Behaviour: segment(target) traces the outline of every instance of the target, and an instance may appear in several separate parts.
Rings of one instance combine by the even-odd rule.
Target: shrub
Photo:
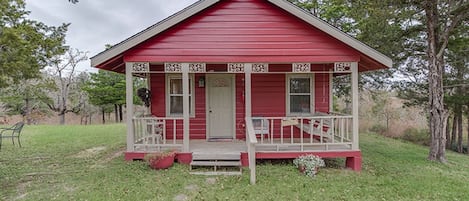
[[[430,139],[429,130],[425,129],[422,129],[410,128],[405,130],[403,136],[402,134],[401,139],[417,144],[427,146],[431,145],[430,144]]]
[[[325,167],[325,163],[323,159],[322,159],[318,156],[310,154],[306,154],[308,155],[302,155],[293,160],[294,165],[302,172],[304,171],[304,173],[308,176],[313,178],[317,173],[319,167]]]
[[[386,127],[380,124],[377,124],[373,125],[370,129],[371,132],[373,132],[383,135],[386,133],[387,129]]]
[[[458,148],[457,143],[454,143],[450,146],[452,147],[446,147],[448,148],[452,150],[452,151],[459,152]],[[468,149],[468,146],[465,144],[461,145],[463,146],[463,150],[462,151],[464,152],[461,152],[467,154],[468,152],[467,153]]]

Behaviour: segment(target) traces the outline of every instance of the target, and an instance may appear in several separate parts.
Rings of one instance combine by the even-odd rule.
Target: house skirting
[[[346,158],[345,167],[354,171],[360,172],[362,164],[362,158],[361,151],[360,150],[356,151],[338,151],[316,152],[256,152],[256,159],[293,159],[301,155],[308,154],[312,154],[317,155],[322,158]],[[189,153],[179,152],[176,156],[177,161],[182,164],[189,164],[192,160],[192,154],[190,151]],[[146,153],[144,152],[125,152],[125,160],[143,160]],[[242,166],[247,167],[249,166],[248,156],[247,152],[241,152],[241,162]]]

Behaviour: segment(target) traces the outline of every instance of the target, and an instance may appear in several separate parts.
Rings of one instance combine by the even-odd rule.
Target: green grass
[[[335,168],[327,168],[321,169],[318,176],[313,179],[300,175],[291,163],[263,163],[257,166],[257,185],[249,185],[248,171],[245,170],[242,176],[226,176],[212,177],[189,175],[188,166],[177,164],[168,170],[156,171],[149,169],[144,162],[125,162],[121,153],[125,146],[125,125],[98,125],[96,126],[26,126],[23,135],[23,148],[13,147],[10,141],[4,141],[0,155],[0,200],[174,200],[177,196],[191,200],[375,200],[467,200],[469,196],[469,156],[448,152],[448,164],[442,164],[426,161],[428,148],[371,134],[361,134],[361,148],[363,152],[363,169],[361,173]]]

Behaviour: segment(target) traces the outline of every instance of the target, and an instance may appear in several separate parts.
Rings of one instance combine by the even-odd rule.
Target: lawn
[[[442,164],[426,161],[427,148],[371,134],[362,134],[360,144],[363,154],[363,172],[357,173],[337,167],[321,169],[318,176],[312,179],[303,176],[288,162],[262,162],[257,167],[257,185],[249,185],[249,173],[246,169],[242,176],[225,176],[213,177],[189,175],[188,166],[177,164],[167,171],[153,171],[142,162],[124,162],[122,152],[125,146],[125,125],[115,125],[75,126],[26,126],[23,133],[23,148],[13,147],[10,141],[4,141],[0,155],[0,200],[323,200],[469,200],[469,156],[448,152],[448,164]]]

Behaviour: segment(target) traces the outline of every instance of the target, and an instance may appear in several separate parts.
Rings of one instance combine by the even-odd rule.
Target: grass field
[[[122,152],[125,146],[125,125],[74,126],[26,126],[22,136],[23,148],[13,147],[10,141],[4,141],[0,155],[0,200],[7,200],[323,200],[469,200],[469,156],[448,153],[448,164],[442,164],[426,161],[427,148],[371,134],[362,134],[360,144],[363,154],[363,171],[358,173],[340,168],[327,168],[321,169],[318,176],[313,179],[300,175],[290,162],[262,162],[257,167],[257,185],[249,185],[248,171],[244,171],[243,176],[226,176],[212,177],[189,175],[188,166],[177,164],[168,170],[160,171],[151,170],[142,162],[124,162]]]

